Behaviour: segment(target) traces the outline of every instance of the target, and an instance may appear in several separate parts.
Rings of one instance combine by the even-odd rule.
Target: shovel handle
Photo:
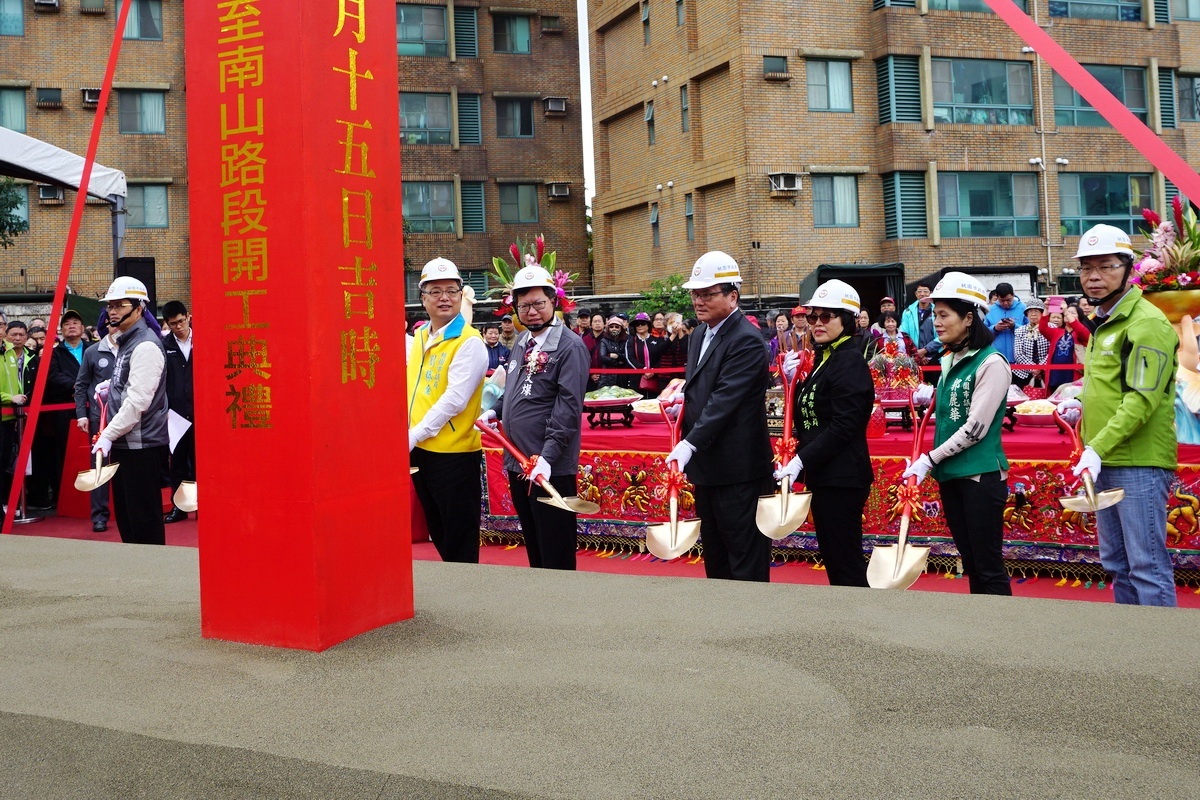
[[[1082,454],[1083,449],[1081,438],[1077,428],[1078,422],[1075,426],[1068,422],[1062,417],[1056,407],[1053,413],[1056,423],[1069,435],[1072,445],[1072,451],[1071,455],[1072,461]]]
[[[920,456],[926,429],[936,403],[936,399],[931,399],[930,403],[921,419],[920,424],[915,428],[912,457],[912,461],[916,461]],[[915,408],[910,395],[910,408],[912,408],[915,416]]]
[[[494,430],[484,423],[476,419],[474,424],[483,434],[489,437],[497,443],[517,460],[523,471],[527,474],[532,467],[533,461],[525,455],[514,445],[498,430]]]

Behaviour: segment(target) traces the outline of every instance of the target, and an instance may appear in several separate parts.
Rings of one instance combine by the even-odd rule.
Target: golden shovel
[[[899,492],[899,498],[903,506],[899,533],[895,544],[876,545],[873,549],[867,568],[867,579],[870,588],[893,589],[907,589],[913,585],[926,568],[931,547],[908,545],[907,538],[912,514],[918,498],[916,475],[910,476]],[[924,433],[933,410],[932,401],[915,431],[911,462],[915,462],[920,456]],[[915,410],[910,396],[910,412],[915,419]]]
[[[88,492],[100,487],[110,481],[119,468],[119,464],[102,464],[103,454],[98,450],[95,454],[95,464],[94,469],[78,472],[73,486],[79,491]],[[106,425],[107,410],[105,402],[100,403],[100,412],[99,431],[103,431]],[[91,441],[94,446],[100,435],[98,431]]]
[[[197,490],[195,481],[185,481],[181,482],[179,486],[173,495],[173,502],[176,508],[187,513],[195,512],[197,509]]]
[[[577,496],[563,497],[545,478],[539,477],[536,483],[550,496],[536,498],[541,502],[569,512],[588,515],[597,513],[600,509],[599,504],[581,499]],[[487,424],[476,420],[475,426],[498,443],[516,459],[524,473],[528,476],[533,466],[533,460],[525,456],[500,431],[491,429]]]
[[[790,481],[785,477],[779,480],[779,493],[759,497],[756,512],[756,525],[764,535],[773,540],[781,539],[794,533],[808,517],[811,504],[811,492],[791,492]],[[775,446],[777,463],[782,467],[786,466],[795,455],[797,443],[792,433],[793,405],[796,385],[811,367],[811,351],[805,351],[806,359],[802,355],[802,361],[790,379],[784,377],[783,384],[784,391],[782,433]],[[784,356],[782,352],[778,359],[778,367],[782,377]],[[808,368],[804,367],[807,360]]]
[[[691,550],[700,537],[700,521],[695,519],[683,520],[679,519],[679,499],[684,477],[673,461],[668,464],[670,470],[667,486],[669,522],[648,525],[646,531],[646,547],[657,558],[668,561],[678,557]],[[665,403],[660,400],[660,410],[669,426],[672,450],[679,443],[679,430],[682,419],[682,403],[678,409],[678,414],[673,418],[667,412]]]
[[[1125,490],[1121,488],[1110,489],[1097,493],[1091,471],[1084,470],[1080,476],[1084,489],[1084,495],[1073,494],[1059,498],[1060,504],[1067,510],[1079,513],[1092,513],[1119,503],[1125,497]],[[1075,462],[1083,452],[1083,446],[1077,428],[1078,422],[1073,426],[1064,419],[1056,409],[1054,412],[1055,420],[1071,437],[1073,448],[1070,459]]]

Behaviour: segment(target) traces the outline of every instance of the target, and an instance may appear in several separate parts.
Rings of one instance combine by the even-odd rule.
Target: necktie
[[[17,366],[18,378],[19,382],[23,383],[24,356],[23,354],[18,357]]]
[[[705,354],[715,334],[715,330],[710,328],[706,332],[702,345],[698,361],[703,361]]]

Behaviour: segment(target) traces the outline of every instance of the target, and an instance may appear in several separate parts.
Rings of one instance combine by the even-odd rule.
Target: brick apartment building
[[[979,0],[879,0],[831,5],[758,0],[589,0],[597,187],[593,204],[594,278],[599,292],[633,291],[652,279],[683,272],[709,249],[725,249],[742,264],[746,294],[794,294],[799,281],[820,263],[904,263],[908,281],[950,266],[1034,266],[1043,292],[1078,290],[1072,258],[1080,231],[1099,221],[1138,231],[1144,205],[1160,209],[1176,190]],[[1195,0],[1028,0],[1030,15],[1192,165],[1199,161],[1200,3]]]
[[[438,254],[455,260],[479,289],[487,285],[482,271],[516,239],[544,233],[562,268],[585,272],[586,248],[577,16],[573,0],[507,0],[504,7],[468,2],[397,6],[397,48],[400,77],[404,211],[408,228],[406,260],[412,270]],[[183,22],[183,4],[169,0],[133,0],[97,161],[125,172],[130,186],[124,255],[155,257],[159,300],[190,297]],[[85,153],[116,15],[114,0],[0,0],[0,124],[80,154]],[[12,248],[0,251],[0,295],[52,289],[56,281],[75,194],[23,183],[26,202],[21,211],[31,226]],[[108,205],[88,202],[70,279],[73,292],[100,297],[111,279],[113,268]]]

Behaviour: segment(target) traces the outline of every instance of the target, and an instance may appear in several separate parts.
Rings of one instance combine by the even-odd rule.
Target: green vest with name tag
[[[943,377],[938,385],[935,409],[936,422],[934,447],[940,446],[953,436],[966,422],[969,415],[975,380],[979,368],[987,357],[999,351],[990,346],[968,354],[952,366],[952,355],[945,355],[942,360]],[[1001,445],[1001,433],[1006,404],[1001,403],[983,439],[963,451],[936,464],[930,473],[938,482],[1006,470],[1010,467]]]

